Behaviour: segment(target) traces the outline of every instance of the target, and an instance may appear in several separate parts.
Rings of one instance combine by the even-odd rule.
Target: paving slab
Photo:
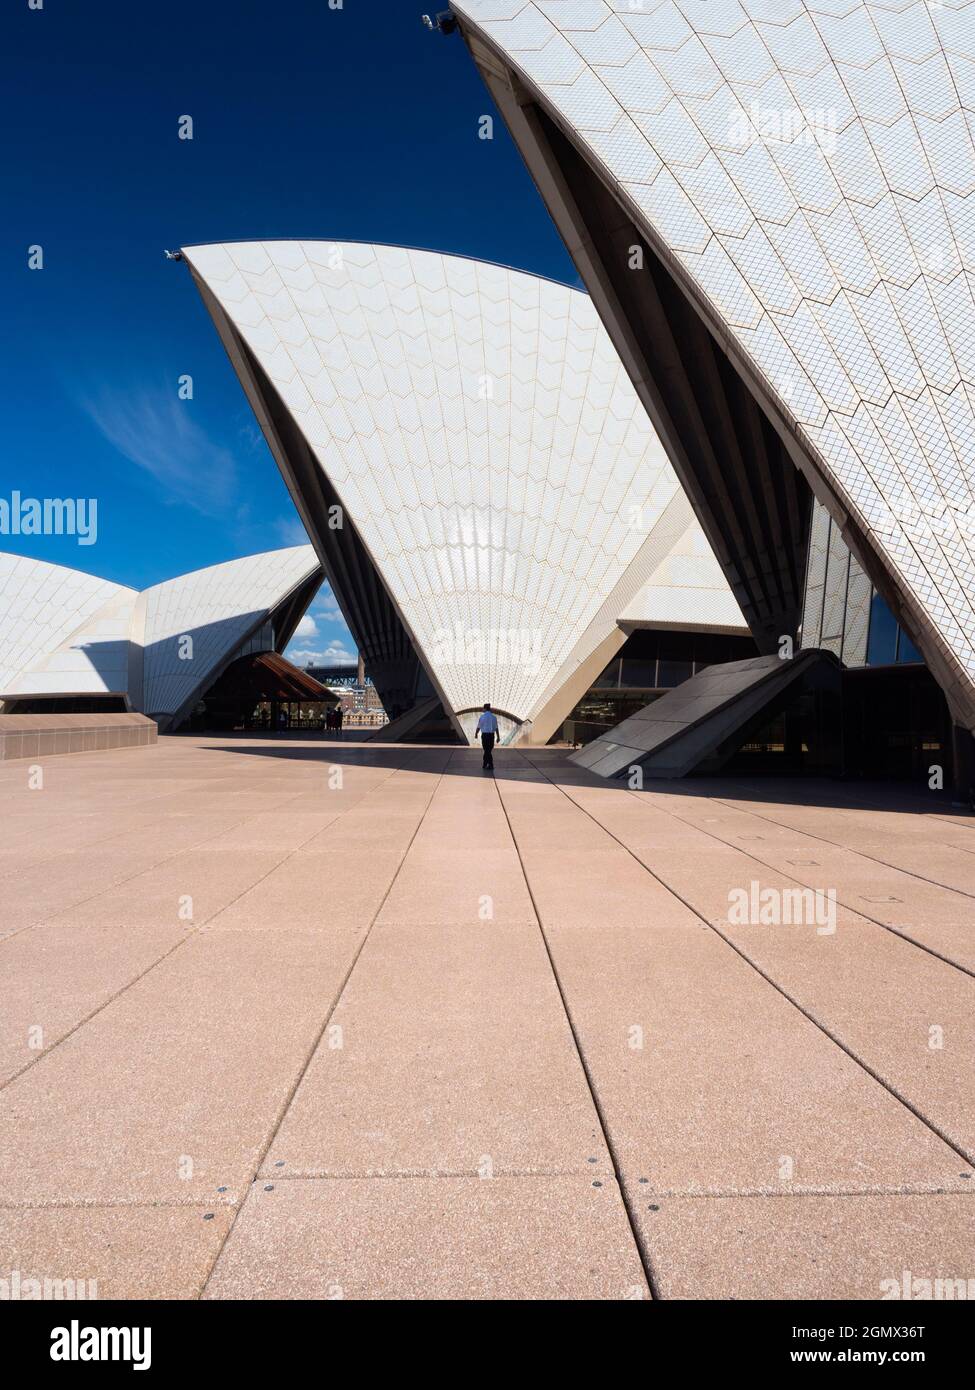
[[[161,817],[144,810],[135,810],[90,812],[83,809],[62,813],[26,815],[22,807],[17,813],[17,824],[5,827],[4,841],[0,848],[0,878],[14,877],[24,863],[35,862],[77,852],[88,847],[107,846],[122,853],[139,844],[139,835],[159,850],[160,859],[172,843],[172,852],[207,839],[220,831],[220,825],[205,817],[174,813]]]
[[[399,809],[394,805],[384,807],[378,798],[374,804],[370,803],[346,811],[326,827],[314,835],[299,848],[298,854],[329,854],[339,857],[347,855],[369,858],[374,852],[397,850],[402,855],[408,847],[423,817],[424,805],[415,806]]]
[[[0,1093],[0,1204],[238,1201],[312,1051],[351,962],[353,942],[281,927],[272,933],[200,931]]]
[[[969,847],[918,838],[908,844],[904,842],[905,837],[877,840],[872,835],[852,838],[846,847],[881,864],[959,892],[972,900],[972,912],[975,917],[975,846]]]
[[[164,925],[153,924],[127,928],[54,922],[28,929],[7,939],[0,946],[0,1084],[32,1063],[91,1013],[100,1008],[187,936],[187,925],[174,922]]]
[[[695,796],[674,797],[675,812],[699,828],[710,830],[717,838],[747,851],[769,867],[789,874],[802,884],[831,887],[839,902],[883,925],[891,926],[969,971],[975,972],[975,900],[960,892],[826,840],[799,833],[796,829],[768,822],[748,812],[730,810],[715,821],[707,811],[708,803]],[[834,824],[831,835],[839,833]]]
[[[789,794],[768,797],[759,791],[747,797],[737,794],[733,782],[713,789],[722,802],[728,806],[822,838],[828,842],[876,857],[882,862],[912,872],[918,867],[921,875],[971,892],[974,885],[957,852],[966,847],[973,851],[975,819],[970,813],[959,822],[932,811],[929,797],[926,804],[918,797],[918,811],[893,810],[888,803],[877,806],[842,803],[842,788],[834,787],[822,795],[826,804],[796,804],[794,783]],[[942,869],[964,874],[964,882],[954,885],[939,876]],[[945,849],[954,851],[941,857]]]
[[[975,1162],[975,1108],[972,1104],[972,1077],[975,1072],[975,980],[891,932],[866,923],[854,931],[841,926],[833,937],[819,937],[812,930],[777,927],[738,927],[727,930],[727,936],[744,955],[779,985],[832,1036],[836,1038],[962,1152],[970,1162]]]
[[[119,885],[51,915],[46,919],[48,923],[61,925],[128,928],[177,925],[186,928],[202,925],[284,861],[285,853],[281,850],[212,850],[207,848],[185,851]]]
[[[232,1210],[218,1207],[106,1206],[77,1208],[0,1208],[0,1282],[17,1270],[19,1297],[33,1296],[33,1285],[25,1287],[24,1280],[37,1280],[43,1294],[47,1282],[47,1297],[58,1298],[167,1300],[198,1298],[230,1226]],[[75,1308],[71,1315],[84,1317],[82,1308]]]
[[[752,909],[752,894],[759,895],[770,889],[779,895],[800,890],[803,886],[797,875],[802,872],[814,893],[820,890],[819,917],[830,917],[829,878],[822,871],[818,861],[797,853],[794,862],[787,861],[791,872],[783,872],[767,866],[753,856],[756,852],[715,844],[703,855],[700,850],[668,849],[638,844],[630,851],[654,876],[690,906],[706,922],[727,923],[732,907],[743,901],[741,894],[747,894],[749,913]],[[867,925],[867,918],[835,903],[835,929]],[[816,898],[806,898],[802,902],[813,906],[809,923],[815,935],[816,919]]]
[[[638,1299],[650,1295],[617,1184],[608,1181],[597,1187],[588,1178],[571,1175],[554,1177],[351,1179],[295,1180],[275,1183],[269,1193],[260,1182],[250,1193],[205,1291],[205,1298],[283,1299],[509,1300]]]
[[[270,1176],[581,1172],[604,1178],[612,1172],[599,1123],[538,927],[486,922],[461,926],[378,925],[373,929],[261,1169]]]
[[[380,923],[421,924],[425,923],[460,924],[475,928],[484,922],[534,924],[536,918],[517,851],[513,846],[500,849],[482,849],[474,846],[462,847],[421,848],[415,844],[406,857],[379,915]]]
[[[149,868],[160,858],[159,852],[147,849],[137,856],[120,856],[112,850],[98,846],[91,849],[22,867],[15,877],[5,881],[0,899],[0,938],[41,921],[64,909],[104,892],[112,886]]]
[[[48,1050],[0,1091],[0,1279],[8,1229],[18,1264],[71,1277],[72,1251],[91,1256],[110,1293],[196,1296],[238,1201],[247,1199],[210,1289],[220,1296],[366,1296],[628,1297],[646,1293],[590,1084],[625,1174],[643,1238],[659,1257],[661,1293],[681,1297],[698,1282],[739,1297],[871,1286],[871,1260],[970,1262],[950,1239],[969,1212],[975,1142],[970,1097],[975,1044],[972,976],[931,954],[938,947],[967,962],[975,825],[879,787],[721,780],[656,785],[639,795],[566,765],[564,749],[498,750],[496,778],[481,776],[478,751],[221,737],[164,739],[153,749],[50,759],[43,794],[30,792],[20,770],[0,768],[6,838],[0,849],[0,902],[13,935],[0,945],[0,1046],[18,1067],[27,1029],[39,1021]],[[818,884],[828,851],[830,876],[883,901],[837,910],[837,933],[731,924],[729,888]],[[583,1049],[587,1079],[545,948],[547,937]],[[470,912],[472,889],[494,899],[495,917]],[[193,896],[194,920],[173,919],[173,900]],[[545,928],[535,924],[526,872]]]
[[[241,815],[232,811],[215,814],[170,811],[164,815],[146,816],[144,812],[130,814],[125,828],[99,840],[96,844],[110,850],[121,858],[133,859],[144,851],[154,852],[156,863],[186,850],[210,846],[216,838],[240,822]]]
[[[568,864],[559,857],[529,846],[521,847],[524,869],[541,921],[547,925],[589,924],[595,929],[626,927],[635,922],[645,927],[660,925],[683,925],[695,929],[700,920],[622,847],[615,845],[608,849],[574,851]]]
[[[759,865],[742,851],[715,852],[703,858],[694,853],[640,849],[635,851],[670,888],[720,931],[752,963],[779,986],[828,1033],[879,1076],[971,1160],[975,1160],[975,1113],[970,1100],[971,1078],[975,1070],[975,980],[898,935],[838,906],[835,933],[821,932],[815,922],[798,925],[740,925],[729,922],[730,888],[787,891],[796,881]],[[810,866],[810,883],[820,883]]]
[[[261,815],[239,822],[208,841],[208,848],[212,850],[237,849],[266,851],[279,849],[288,852],[296,850],[318,834],[342,814],[342,808],[337,805],[326,810],[294,811],[290,804],[271,815]]]
[[[197,791],[181,791],[171,796],[158,800],[157,807],[161,815],[173,813],[189,813],[200,816],[220,818],[230,817],[240,820],[259,814],[270,814],[291,802],[294,791],[283,791],[275,794],[257,789],[250,790],[231,787],[222,792],[212,792],[202,788]]]
[[[491,814],[464,806],[446,806],[442,804],[430,810],[424,818],[415,845],[416,850],[440,854],[442,860],[449,854],[472,861],[479,853],[512,850],[514,842],[511,831],[498,803]]]
[[[647,1253],[657,1296],[667,1299],[888,1300],[910,1288],[912,1297],[924,1297],[926,1280],[933,1296],[935,1279],[952,1280],[952,1297],[975,1295],[975,1195],[825,1196],[762,1198],[638,1198],[634,1193],[634,1209],[642,1246]],[[958,1280],[964,1280],[964,1294],[958,1293]]]
[[[672,816],[653,811],[629,795],[621,795],[617,803],[601,802],[592,807],[595,823],[586,815],[590,836],[594,828],[600,827],[629,848],[643,847],[682,851],[711,851],[717,843],[713,835],[706,833],[711,827],[700,829],[680,821]],[[588,811],[591,802],[586,788],[566,788],[574,804]]]
[[[573,855],[579,851],[609,850],[613,848],[613,840],[562,796],[552,802],[524,804],[510,801],[506,790],[505,803],[510,815],[510,829],[519,847],[526,851],[530,849],[556,856]]]
[[[975,973],[975,902],[949,889],[922,881],[904,872],[825,843],[807,839],[804,845],[783,851],[767,840],[742,845],[763,862],[807,886],[832,888],[838,902],[880,924],[890,926],[969,971]]]
[[[270,933],[295,928],[333,932],[364,931],[374,919],[402,863],[402,852],[387,849],[354,856],[343,853],[316,852],[290,856],[213,919],[212,926],[220,931],[254,929]]]
[[[602,933],[580,927],[548,927],[545,932],[623,1177],[643,1181],[648,1192],[701,1193],[965,1189],[967,1164],[706,926],[696,930],[659,925],[650,932],[633,925]]]

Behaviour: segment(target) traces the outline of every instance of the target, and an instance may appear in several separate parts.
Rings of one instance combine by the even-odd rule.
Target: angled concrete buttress
[[[625,720],[571,756],[571,761],[607,779],[624,776],[632,766],[640,766],[647,777],[678,778],[689,774],[794,684],[822,664],[840,669],[834,655],[820,650],[809,650],[787,660],[768,655],[710,666]]]

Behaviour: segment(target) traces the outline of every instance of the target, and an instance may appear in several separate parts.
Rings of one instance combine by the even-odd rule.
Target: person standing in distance
[[[478,720],[476,731],[480,736],[483,752],[482,769],[494,771],[493,750],[498,732],[498,722],[491,709],[490,703],[484,703],[483,711]]]

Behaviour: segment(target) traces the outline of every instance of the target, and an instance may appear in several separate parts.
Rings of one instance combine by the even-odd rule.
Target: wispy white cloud
[[[345,620],[343,615],[333,598],[330,601],[320,606],[316,603],[313,608],[314,616],[325,622],[338,623],[345,627]]]
[[[339,624],[346,633],[348,631],[344,617],[329,584],[324,582],[313,600],[309,611],[318,620],[322,622]]]
[[[297,666],[351,664],[356,661],[356,654],[339,642],[332,642],[323,650],[315,650],[305,647],[296,647],[292,642],[285,651],[286,658]]]
[[[258,452],[266,448],[266,442],[262,433],[252,418],[240,417],[238,428],[238,435],[250,452]]]
[[[237,470],[233,453],[221,443],[214,442],[195,416],[193,402],[178,399],[171,384],[129,391],[108,388],[79,396],[79,404],[110,444],[122,455],[150,475],[171,502],[190,506],[207,515],[224,517],[236,508]]]
[[[299,621],[294,631],[294,638],[310,638],[318,636],[318,627],[313,617],[307,612]]]

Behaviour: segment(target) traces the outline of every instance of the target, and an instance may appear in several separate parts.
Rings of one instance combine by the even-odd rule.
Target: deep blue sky
[[[478,117],[494,109],[459,36],[432,34],[419,21],[431,0],[346,0],[339,11],[323,0],[45,0],[43,11],[29,11],[27,0],[5,0],[0,26],[4,163],[0,287],[7,325],[0,348],[5,389],[1,495],[97,497],[98,543],[83,548],[71,537],[0,537],[1,547],[140,587],[194,568],[303,539],[300,521],[185,266],[165,261],[162,248],[215,240],[306,236],[401,243],[491,259],[578,284],[574,269],[499,117],[493,142],[477,139]],[[328,600],[317,605],[314,649],[343,640],[344,626],[327,616]],[[177,379],[185,372],[194,378],[194,401],[177,401]],[[44,270],[27,269],[27,247],[43,245]],[[178,117],[193,116],[194,140],[177,139]]]

